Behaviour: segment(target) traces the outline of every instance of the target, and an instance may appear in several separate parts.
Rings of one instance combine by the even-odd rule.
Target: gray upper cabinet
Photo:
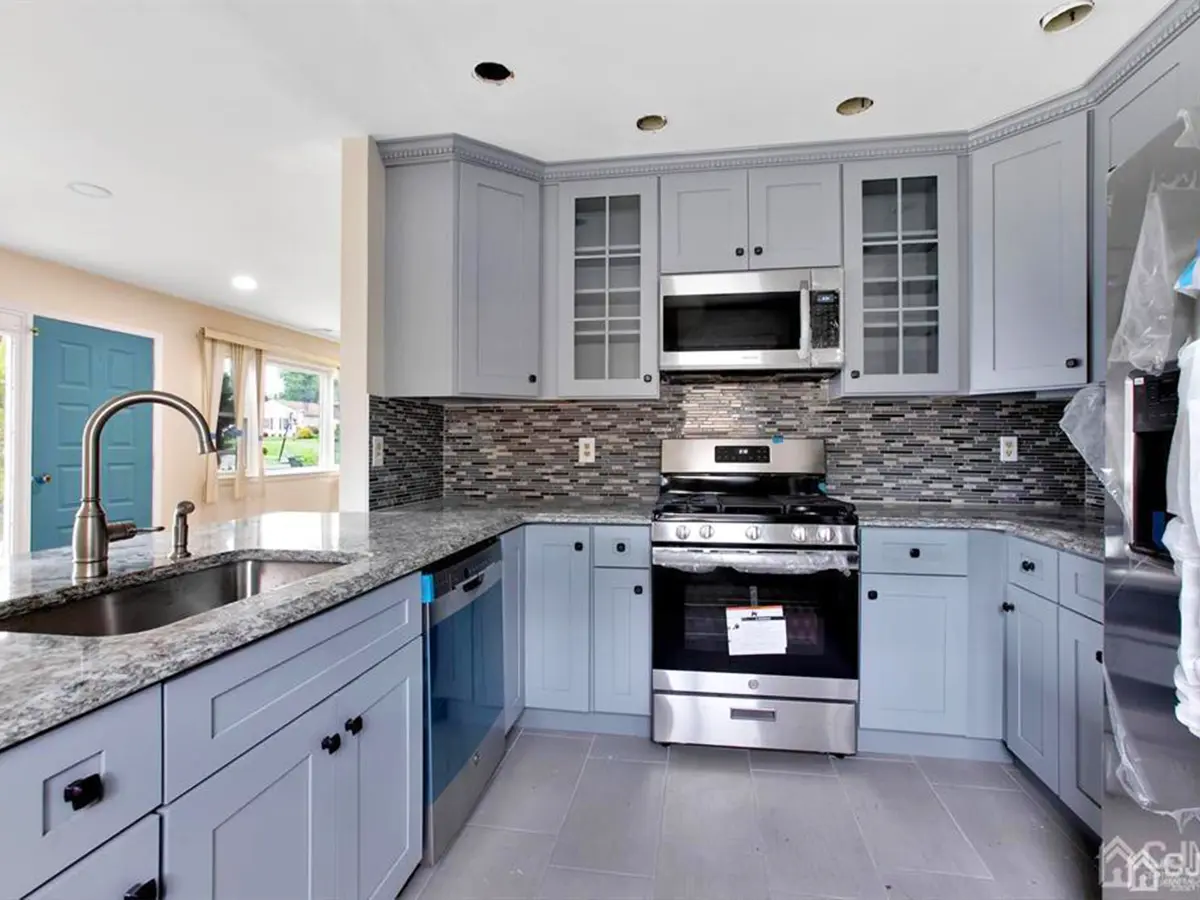
[[[1097,834],[1101,833],[1101,808],[1104,786],[1103,748],[1104,730],[1104,689],[1102,665],[1103,626],[1060,606],[1059,611],[1059,710],[1060,716],[1059,797]]]
[[[591,598],[591,529],[587,526],[546,525],[525,527],[525,687],[526,705],[531,708],[586,712],[590,710]]]
[[[507,173],[454,161],[397,167],[387,171],[385,247],[385,387],[390,396],[449,397],[535,397],[539,392],[541,210],[538,183]]]
[[[1012,753],[1025,764],[1052,790],[1057,792],[1059,782],[1058,607],[1050,601],[1011,584],[1006,588],[1005,681],[1005,741]]]
[[[645,569],[621,568],[595,568],[593,575],[593,623],[592,644],[593,666],[593,710],[597,712],[650,716],[651,686],[651,644],[650,572]]]
[[[563,397],[631,398],[658,397],[658,326],[657,179],[640,178],[568,183],[558,186],[558,254],[556,303],[558,368],[556,394]]]
[[[748,267],[748,181],[746,170],[719,171],[664,175],[661,179],[661,271],[665,273],[688,273],[744,269]]]
[[[985,146],[972,154],[972,244],[971,389],[973,393],[1065,388],[1083,385],[1087,378],[1087,271],[1088,249],[1087,185],[1088,134],[1086,113],[1081,112]]]
[[[662,271],[668,273],[726,271],[802,267],[840,266],[842,259],[840,225],[841,212],[840,165],[822,164],[666,175],[661,180],[662,214]]]
[[[539,186],[519,176],[463,164],[460,174],[460,251],[458,320],[459,332],[459,393],[470,395],[536,396],[538,371],[540,232]]]
[[[846,361],[839,388],[845,394],[906,394],[953,393],[960,390],[960,260],[959,162],[952,156],[849,163],[843,167],[844,188],[845,328]]]

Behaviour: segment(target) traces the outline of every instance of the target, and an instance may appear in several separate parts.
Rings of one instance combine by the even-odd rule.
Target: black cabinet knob
[[[364,723],[361,715],[346,720],[344,727],[346,731],[352,735],[357,736],[363,729]]]
[[[1035,563],[1030,560],[1023,560],[1021,563],[1021,570],[1025,572],[1031,572],[1035,571],[1036,567]]]
[[[867,593],[867,600],[874,600],[878,599],[878,592],[875,590],[869,590]]]
[[[151,880],[134,885],[127,890],[123,896],[123,900],[158,900],[159,896],[158,886],[156,878]]]
[[[909,553],[910,558],[916,559],[921,557],[921,552],[919,548],[910,548]]]
[[[626,544],[623,542],[618,542],[615,548],[617,553],[626,553]]]
[[[635,595],[639,595],[643,594],[643,588],[640,584],[636,586],[634,586],[633,591]]]
[[[860,378],[861,374],[859,370],[853,370],[849,373],[852,379],[856,379]]]
[[[1015,606],[1009,602],[1003,602],[1001,605],[1001,610],[1004,612],[1011,612],[1015,610]]]
[[[763,255],[763,247],[759,246],[754,246],[754,255],[759,256]]]
[[[643,377],[643,381],[646,383],[651,383],[653,379],[651,374],[645,374]]]
[[[529,383],[537,383],[537,374],[529,374],[528,379]]]
[[[95,773],[71,782],[63,789],[63,801],[69,803],[76,812],[103,799],[104,793],[104,784],[100,774]]]
[[[584,546],[582,542],[574,542],[574,550],[578,552],[583,550]]]
[[[1097,650],[1095,656],[1096,662],[1103,664],[1103,650]]]
[[[735,256],[741,257],[745,255],[745,248],[741,247],[735,248]]]
[[[332,755],[338,751],[341,745],[341,737],[337,734],[332,734],[323,738],[320,745],[321,749]]]
[[[1078,358],[1071,357],[1073,358],[1067,358],[1065,362],[1066,368],[1070,369],[1074,369],[1080,366],[1082,361]]]

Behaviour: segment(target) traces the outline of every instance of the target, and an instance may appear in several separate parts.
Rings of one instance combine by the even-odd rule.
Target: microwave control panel
[[[841,303],[840,292],[835,290],[813,290],[810,296],[810,313],[811,347],[815,349],[837,349],[841,347]]]

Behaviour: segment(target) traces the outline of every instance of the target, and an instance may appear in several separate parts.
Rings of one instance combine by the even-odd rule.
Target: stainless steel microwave
[[[661,330],[660,369],[676,371],[769,370],[839,370],[844,362],[843,337],[843,270],[824,268],[664,276],[660,279],[661,299],[660,318]]]

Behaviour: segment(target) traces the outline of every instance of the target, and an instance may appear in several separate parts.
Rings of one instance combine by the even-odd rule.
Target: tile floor
[[[1099,897],[1094,866],[1082,839],[1010,765],[868,755],[842,760],[816,755],[675,746],[668,750],[640,738],[523,730],[512,740],[505,760],[467,827],[436,869],[419,868],[400,900],[500,900],[506,898],[561,900],[1024,900],[1087,900]]]

